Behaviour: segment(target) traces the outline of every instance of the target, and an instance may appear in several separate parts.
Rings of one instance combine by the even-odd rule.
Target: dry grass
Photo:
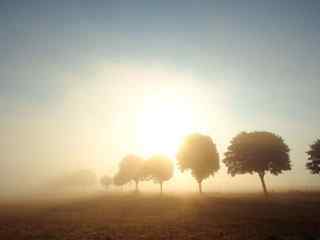
[[[271,200],[267,202],[259,196],[254,194],[243,195],[209,194],[201,197],[197,195],[165,195],[161,197],[156,194],[142,194],[136,195],[128,193],[126,194],[113,194],[83,199],[48,201],[33,201],[21,203],[1,203],[0,208],[0,239],[8,240],[13,239],[33,239],[37,240],[80,239],[175,239],[238,239],[244,240],[249,239],[319,239],[320,233],[320,193],[298,193],[274,194]]]

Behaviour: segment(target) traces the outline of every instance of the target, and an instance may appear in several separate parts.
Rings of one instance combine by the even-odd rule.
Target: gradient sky
[[[0,1],[0,158],[1,192],[35,186],[43,179],[79,167],[96,169],[99,174],[106,172],[113,174],[120,159],[128,150],[134,151],[137,121],[135,117],[146,97],[169,92],[175,92],[174,101],[190,103],[198,125],[214,138],[222,155],[232,137],[241,131],[262,130],[272,131],[284,137],[291,150],[293,170],[278,177],[266,177],[270,188],[298,188],[319,186],[319,177],[310,175],[304,168],[306,160],[305,152],[310,144],[319,136],[320,70],[320,2],[316,0],[214,1],[120,1],[8,1]],[[204,187],[213,190],[244,189],[261,189],[256,176],[228,177],[224,168]],[[176,189],[172,182],[170,188]]]

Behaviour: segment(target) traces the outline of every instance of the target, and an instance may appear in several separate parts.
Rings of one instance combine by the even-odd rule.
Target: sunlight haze
[[[266,1],[262,4],[250,0],[251,12],[239,1],[160,1],[125,2],[120,1],[84,2],[29,1],[24,3],[5,1],[0,3],[0,131],[1,172],[0,194],[7,195],[26,194],[32,191],[40,191],[54,178],[84,169],[90,169],[100,177],[106,174],[112,177],[117,171],[119,162],[126,154],[131,153],[147,158],[156,153],[167,154],[175,164],[174,177],[165,184],[168,191],[197,191],[192,186],[197,186],[189,172],[182,174],[178,169],[175,156],[183,138],[190,133],[198,132],[211,136],[217,147],[221,160],[232,138],[241,131],[267,130],[281,135],[289,146],[293,170],[277,176],[265,175],[271,190],[319,189],[319,179],[305,169],[307,147],[320,135],[319,125],[320,53],[318,44],[320,39],[319,26],[319,3],[311,1]],[[221,192],[236,191],[260,191],[260,184],[254,175],[229,176],[222,161],[219,172],[203,182],[204,190]],[[151,182],[141,182],[141,189],[154,191],[159,188]]]

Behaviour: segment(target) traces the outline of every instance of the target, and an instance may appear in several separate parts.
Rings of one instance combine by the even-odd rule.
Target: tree
[[[173,174],[173,163],[171,159],[164,155],[158,154],[159,155],[154,155],[147,160],[144,165],[143,172],[144,179],[151,179],[155,182],[160,184],[160,192],[162,195],[163,189],[163,183],[168,180],[172,178]]]
[[[309,169],[312,174],[320,174],[320,139],[318,139],[315,143],[310,146],[310,150],[306,153],[309,155],[308,160],[308,161],[306,164],[306,168]]]
[[[106,175],[104,176],[100,179],[101,186],[102,184],[107,190],[112,183],[113,183],[113,179],[110,177]]]
[[[257,173],[261,181],[263,192],[267,198],[268,193],[264,178],[267,171],[274,175],[277,175],[287,170],[291,170],[289,155],[289,149],[281,137],[269,132],[261,132],[250,132],[252,133],[243,132],[234,137],[225,155],[224,162],[228,169],[228,173],[234,176],[238,174],[253,173]]]
[[[197,133],[195,133],[186,137],[183,142],[177,154],[177,160],[181,171],[183,172],[190,169],[193,177],[197,180],[199,188],[199,193],[202,194],[202,181],[207,178],[211,175],[213,176],[219,169],[219,156],[215,145],[211,137]]]
[[[116,186],[122,186],[127,183],[123,176],[121,174],[117,173],[113,178],[113,184]]]
[[[122,159],[122,160],[119,165],[119,170],[118,174],[124,184],[134,180],[136,187],[136,189],[134,190],[138,191],[138,185],[140,181],[142,178],[142,174],[143,160],[141,157],[131,154],[126,156]]]

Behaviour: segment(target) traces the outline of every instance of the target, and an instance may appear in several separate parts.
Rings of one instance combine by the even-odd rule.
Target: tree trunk
[[[139,190],[138,186],[139,182],[137,181],[135,181],[135,192],[138,192]]]
[[[202,194],[202,181],[198,181],[199,193]]]
[[[160,182],[160,192],[161,196],[163,192],[163,184],[164,183]]]
[[[268,193],[265,182],[264,177],[265,176],[265,172],[258,172],[258,174],[260,178],[263,189],[264,194],[267,199],[268,197]]]

